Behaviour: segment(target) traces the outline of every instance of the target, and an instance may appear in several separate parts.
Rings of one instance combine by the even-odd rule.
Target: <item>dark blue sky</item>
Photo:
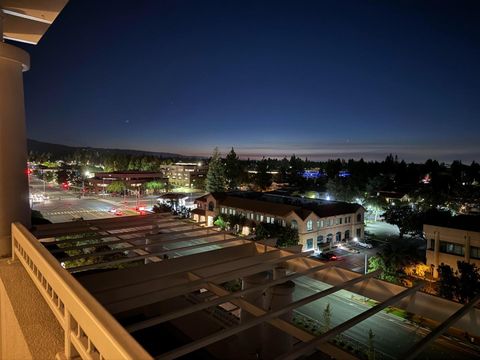
[[[326,1],[256,1],[155,0],[143,1],[71,0],[37,47],[26,46],[32,57],[32,68],[25,76],[28,136],[34,139],[71,145],[124,148],[206,155],[216,146],[225,151],[232,146],[243,156],[281,156],[293,153],[315,159],[336,157],[378,159],[392,152],[407,160],[422,161],[430,157],[445,161],[461,159],[467,162],[480,159],[480,5],[478,1]]]

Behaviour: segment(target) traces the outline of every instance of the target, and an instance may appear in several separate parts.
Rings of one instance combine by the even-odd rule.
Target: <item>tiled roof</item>
[[[222,199],[226,197],[228,195],[225,193],[219,193],[213,192],[215,193],[209,193],[198,198],[194,201],[202,202],[206,202],[208,197],[211,196],[217,201]]]
[[[196,208],[191,211],[192,214],[205,215],[206,213],[205,209]]]
[[[307,203],[298,203],[290,204],[277,201],[269,201],[265,197],[259,196],[255,199],[251,196],[246,197],[239,194],[235,195],[229,194],[217,194],[216,197],[221,205],[225,206],[254,212],[274,215],[283,217],[294,211],[301,219],[305,219],[313,212],[320,217],[326,217],[354,213],[359,210],[362,206],[354,203],[340,202],[335,201],[323,203],[317,203],[313,202]]]
[[[233,196],[227,196],[222,200],[220,201],[220,205],[255,212],[274,215],[279,216],[286,216],[291,212],[296,210],[300,210],[300,208],[295,206],[284,204],[273,203],[264,201],[256,200]]]
[[[313,211],[320,217],[325,217],[338,215],[355,213],[357,211],[361,208],[364,208],[360,205],[355,203],[342,202],[338,202],[334,201],[336,202],[331,202],[327,204],[315,205],[317,204],[312,205],[308,204],[304,207]]]

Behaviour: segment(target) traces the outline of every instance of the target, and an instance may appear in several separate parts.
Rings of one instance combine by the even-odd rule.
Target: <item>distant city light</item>
[[[317,179],[321,177],[325,176],[325,174],[323,171],[317,170],[306,170],[300,173],[302,176],[307,179]]]
[[[331,199],[331,198],[328,194],[326,197],[327,202],[328,201],[332,200]]]

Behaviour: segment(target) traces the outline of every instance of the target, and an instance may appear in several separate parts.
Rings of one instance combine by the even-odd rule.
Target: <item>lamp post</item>
[[[91,177],[91,173],[88,170],[83,173],[82,182],[82,197],[86,196],[85,195],[85,179],[89,179]]]

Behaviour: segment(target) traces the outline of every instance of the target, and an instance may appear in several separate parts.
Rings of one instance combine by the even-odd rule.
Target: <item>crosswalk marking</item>
[[[109,212],[106,210],[75,210],[71,211],[63,211],[45,212],[41,212],[45,215],[70,215],[86,213],[104,213]]]

